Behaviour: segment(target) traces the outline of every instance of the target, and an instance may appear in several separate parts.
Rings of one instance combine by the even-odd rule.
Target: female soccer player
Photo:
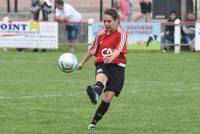
[[[114,96],[118,97],[122,89],[124,83],[124,79],[126,60],[125,55],[127,52],[126,42],[127,38],[127,32],[122,29],[119,25],[119,18],[118,14],[116,10],[112,8],[105,10],[103,17],[104,24],[104,28],[98,31],[97,35],[93,44],[82,60],[77,66],[78,70],[82,69],[84,65],[92,56],[96,57],[95,61],[96,71],[96,83],[92,86],[88,86],[87,89],[87,93],[90,99],[92,104],[97,104],[97,101],[103,90],[104,90],[104,95],[103,93],[102,101],[97,110],[92,121],[91,122],[88,127],[88,129],[95,129],[98,122],[103,116],[107,111],[112,100]]]

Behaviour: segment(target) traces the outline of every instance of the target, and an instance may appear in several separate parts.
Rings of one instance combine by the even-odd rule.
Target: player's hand
[[[79,63],[76,67],[77,70],[81,70],[83,68],[84,64],[83,63]]]
[[[108,64],[112,62],[111,57],[109,56],[105,57],[104,58],[104,63]]]

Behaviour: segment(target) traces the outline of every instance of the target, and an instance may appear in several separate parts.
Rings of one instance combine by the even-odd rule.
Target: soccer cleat
[[[88,86],[87,89],[87,95],[89,96],[91,103],[95,105],[96,103],[97,105],[98,95],[97,94],[91,86]]]
[[[89,124],[88,129],[89,130],[95,131],[94,130],[96,129],[96,125],[93,124]]]

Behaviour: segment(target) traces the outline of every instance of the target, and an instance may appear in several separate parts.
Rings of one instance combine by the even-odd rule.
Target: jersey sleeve
[[[128,35],[126,31],[120,31],[120,34],[118,42],[116,48],[118,50],[123,54],[126,54],[127,52],[127,48],[126,44]]]
[[[98,40],[99,36],[98,34],[95,38],[94,42],[90,48],[89,49],[89,50],[92,55],[96,55],[98,44]]]
[[[100,35],[101,35],[106,32],[102,29],[100,30],[99,30],[95,38],[94,43],[90,48],[89,51],[90,51],[92,55],[96,55],[97,51],[98,51],[99,39]]]

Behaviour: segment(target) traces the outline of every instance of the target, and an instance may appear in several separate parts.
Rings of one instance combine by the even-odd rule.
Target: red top
[[[126,62],[125,54],[127,54],[127,49],[126,45],[127,37],[127,32],[122,29],[123,28],[118,27],[116,31],[111,33],[112,34],[106,34],[106,32],[104,28],[98,31],[97,36],[96,36],[94,44],[89,50],[92,54],[96,57],[95,62],[96,63],[104,62],[104,58],[102,57],[111,56],[112,54],[115,50],[118,50],[122,53],[110,64],[116,64],[120,65],[125,66]]]

